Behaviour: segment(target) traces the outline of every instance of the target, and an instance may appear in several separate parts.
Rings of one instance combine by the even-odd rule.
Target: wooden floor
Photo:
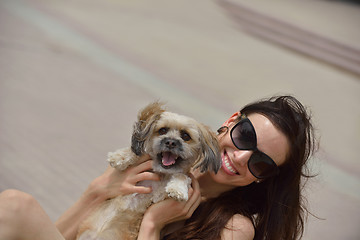
[[[321,138],[321,148],[311,167],[319,176],[308,183],[306,191],[312,213],[326,220],[320,220],[310,216],[304,239],[353,240],[360,238],[360,174],[359,153],[360,145],[360,84],[359,69],[360,33],[356,23],[360,23],[360,6],[334,1],[273,1],[271,5],[265,1],[204,1],[175,1],[155,0],[146,2],[111,0],[46,1],[42,0],[2,0],[0,4],[0,191],[10,188],[20,189],[35,196],[52,219],[56,220],[80,195],[94,178],[102,173],[107,166],[106,159],[107,152],[129,145],[132,126],[138,110],[151,101],[159,99],[167,102],[170,110],[191,116],[215,129],[230,115],[248,102],[275,94],[286,93],[295,95],[311,109]],[[260,16],[284,23],[298,33],[290,37],[274,23],[264,28],[244,17],[244,9]],[[350,49],[353,54],[349,57],[335,51],[321,49],[304,39],[302,30],[327,42]],[[276,37],[263,34],[255,34],[260,28],[270,34],[279,31]],[[297,48],[292,42],[300,42],[300,37],[306,48]]]

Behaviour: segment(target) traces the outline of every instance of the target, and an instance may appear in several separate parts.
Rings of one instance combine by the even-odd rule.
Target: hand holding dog
[[[189,218],[201,201],[198,185],[194,186],[189,199],[189,190],[191,186],[191,179],[189,175],[192,168],[199,169],[200,172],[211,171],[217,172],[220,166],[220,158],[219,147],[216,135],[210,128],[189,117],[166,111],[161,103],[155,102],[148,105],[139,112],[137,121],[135,122],[130,147],[121,148],[109,153],[107,160],[113,169],[109,169],[99,178],[94,181],[95,189],[99,189],[100,197],[95,194],[95,198],[99,200],[106,200],[80,225],[77,239],[81,240],[90,239],[101,239],[105,240],[122,239],[137,239],[145,212],[152,205],[165,200],[165,203],[158,205],[148,212],[145,227],[148,223],[154,226],[146,229],[156,229],[155,233],[159,234],[161,228],[168,223]],[[173,201],[166,201],[169,197]]]
[[[152,169],[152,161],[148,155],[145,155],[140,158],[139,164],[130,167],[125,171],[121,172],[109,166],[104,173],[92,181],[88,188],[77,202],[70,208],[57,220],[56,225],[66,239],[75,239],[80,223],[101,204],[108,199],[114,198],[120,195],[124,195],[134,193],[147,193],[151,192],[151,189],[147,187],[135,186],[139,181],[150,180],[158,181],[159,177],[156,173],[147,172]]]
[[[201,197],[199,183],[191,173],[190,175],[192,182],[192,186],[189,190],[189,200],[185,202],[180,202],[170,198],[152,205],[145,213],[140,229],[140,234],[138,239],[143,239],[140,237],[144,236],[144,239],[152,239],[151,235],[154,239],[158,239],[161,229],[168,224],[171,223],[187,219],[191,217],[193,213],[199,205],[201,201]]]
[[[125,195],[133,193],[149,193],[153,190],[149,187],[141,186],[137,186],[136,184],[141,181],[148,180],[158,181],[160,180],[159,176],[155,173],[149,172],[152,168],[152,161],[149,155],[143,155],[140,159],[139,163],[130,167],[124,171],[121,172],[112,167],[108,167],[104,173],[93,181],[90,185],[90,187],[98,196],[100,198],[105,200],[114,198],[120,195]]]

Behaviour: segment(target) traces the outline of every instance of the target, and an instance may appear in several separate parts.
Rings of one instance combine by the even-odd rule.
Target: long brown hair
[[[299,239],[303,236],[305,218],[307,212],[301,192],[303,186],[301,180],[311,177],[307,168],[306,163],[315,149],[315,140],[313,127],[306,109],[297,99],[292,96],[278,96],[252,103],[244,107],[240,112],[245,114],[256,113],[264,114],[274,125],[277,128],[286,135],[290,143],[290,151],[284,164],[280,166],[280,171],[279,175],[265,180],[260,183],[253,183],[244,187],[238,187],[219,196],[202,203],[187,222],[183,228],[167,237],[166,239],[220,239],[221,232],[225,227],[226,224],[234,214],[241,214],[251,219],[255,227],[255,240],[292,240]]]

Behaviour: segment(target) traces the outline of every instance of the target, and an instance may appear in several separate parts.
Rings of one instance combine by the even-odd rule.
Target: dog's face
[[[173,173],[178,172],[188,172],[195,162],[200,158],[201,152],[201,138],[197,122],[187,117],[169,112],[162,113],[160,118],[157,122],[153,132],[152,132],[147,146],[145,146],[145,151],[149,153],[154,160],[153,169],[157,172],[164,172],[164,171]]]
[[[208,128],[191,118],[174,113],[164,111],[160,108],[161,111],[155,111],[151,107],[150,114],[146,108],[140,113],[138,124],[135,125],[132,148],[135,153],[139,155],[144,153],[148,153],[154,161],[153,168],[154,172],[171,173],[187,173],[195,164],[203,171],[210,169],[217,171],[220,166],[220,154],[215,134],[211,132]],[[134,139],[142,140],[140,145]],[[146,116],[146,120],[140,118],[140,116]],[[139,136],[141,132],[143,135]]]

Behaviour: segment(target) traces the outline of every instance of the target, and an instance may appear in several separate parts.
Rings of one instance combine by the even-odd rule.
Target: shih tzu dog
[[[203,172],[209,170],[217,172],[220,167],[220,153],[216,135],[206,126],[191,118],[174,113],[165,111],[162,104],[158,102],[154,102],[145,107],[138,115],[138,120],[134,125],[131,146],[108,154],[108,160],[111,166],[121,171],[136,163],[142,154],[149,154],[153,160],[153,171],[161,176],[161,181],[144,181],[139,184],[146,186],[151,186],[153,191],[149,194],[132,194],[118,197],[106,201],[81,225],[77,240],[113,240],[118,239],[125,240],[136,239],[144,212],[152,204],[170,197],[179,201],[187,201],[191,178],[187,176],[191,168],[199,168]]]

